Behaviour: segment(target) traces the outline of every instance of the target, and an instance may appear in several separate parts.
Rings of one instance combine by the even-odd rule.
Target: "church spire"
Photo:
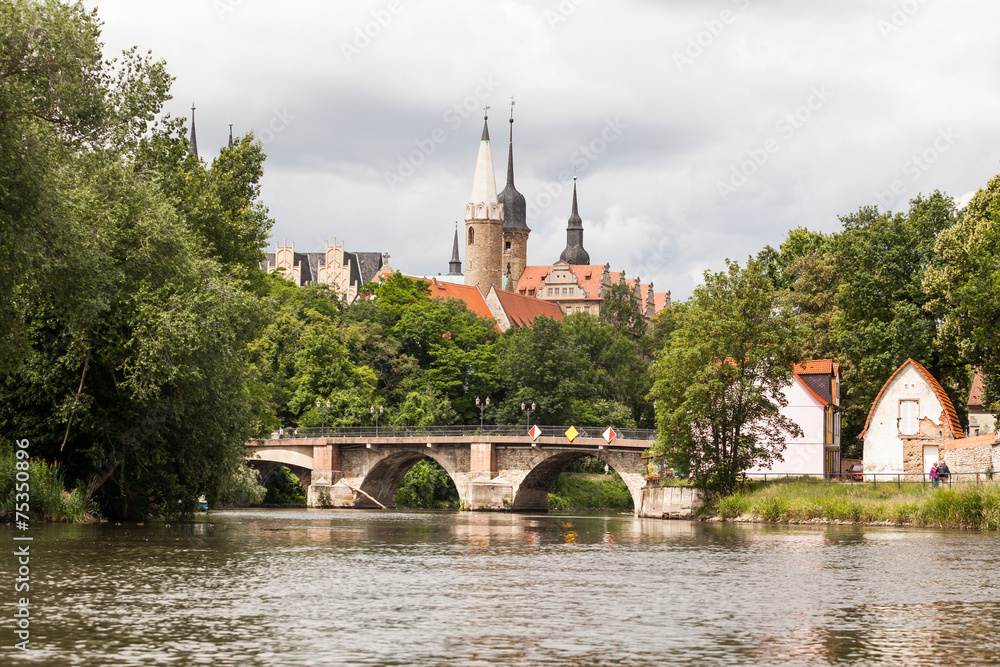
[[[228,148],[231,149],[233,148],[233,123],[234,122],[230,121],[229,126],[229,133]]]
[[[462,276],[462,263],[459,254],[459,245],[458,224],[456,220],[456,222],[452,257],[449,263],[449,276]]]
[[[572,210],[571,215],[568,220],[567,231],[567,245],[559,258],[571,265],[585,265],[590,264],[589,254],[583,247],[583,223],[578,211],[576,176],[574,176],[574,184]]]
[[[197,143],[195,124],[195,106],[192,102],[191,113],[191,126],[189,142],[189,151],[197,158],[199,158]]]
[[[514,101],[512,96],[511,101],[510,132],[506,186],[498,196],[499,202],[503,205],[504,213],[504,230],[519,229],[529,231],[526,222],[526,201],[524,196],[516,190],[514,183],[512,139],[513,123],[513,113]]]
[[[495,175],[487,122],[489,117],[484,114],[484,127],[476,165],[472,194],[470,202],[474,205],[484,204],[488,207],[497,203],[497,197]],[[489,105],[484,109],[488,113]]]

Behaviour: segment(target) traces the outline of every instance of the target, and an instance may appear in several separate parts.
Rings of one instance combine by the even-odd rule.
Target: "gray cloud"
[[[572,188],[555,186],[576,166],[580,168],[580,204],[590,256],[686,298],[705,269],[720,269],[724,257],[743,259],[798,225],[829,231],[838,228],[837,216],[878,201],[897,210],[913,195],[938,188],[963,197],[998,171],[1000,132],[992,121],[1000,110],[999,51],[992,28],[1000,18],[1000,6],[962,0],[948,3],[914,0],[819,3],[754,0],[691,2],[574,0],[469,2],[412,0],[330,3],[305,0],[279,5],[263,0],[90,0],[105,20],[104,40],[109,55],[135,43],[164,59],[177,79],[168,111],[186,117],[192,100],[198,104],[199,147],[223,146],[231,118],[238,134],[251,130],[266,141],[268,160],[262,194],[276,221],[274,235],[313,250],[335,236],[353,250],[387,250],[396,268],[415,273],[446,272],[455,220],[462,217],[471,182],[485,103],[491,106],[490,128],[498,179],[506,172],[507,103],[514,94],[516,185],[530,201],[544,201],[530,218],[529,262],[551,263],[562,248]],[[624,125],[613,141],[597,141],[613,119]],[[408,163],[414,168],[399,184],[386,181]],[[943,151],[934,144],[941,131],[956,137]],[[603,149],[580,159],[584,145]],[[898,181],[902,193],[885,196]],[[830,93],[817,104],[815,90]]]

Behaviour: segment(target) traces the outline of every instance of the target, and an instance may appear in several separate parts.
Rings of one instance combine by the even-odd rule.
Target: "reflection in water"
[[[1000,649],[1000,537],[984,533],[844,527],[792,527],[643,520],[625,516],[275,510],[218,512],[191,524],[33,527],[33,653],[13,656],[17,664],[155,665],[200,663],[218,665],[391,665],[605,665],[792,663],[810,664],[991,663]],[[14,609],[5,596],[0,611],[9,619]]]

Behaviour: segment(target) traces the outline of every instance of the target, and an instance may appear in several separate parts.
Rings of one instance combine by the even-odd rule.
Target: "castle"
[[[485,297],[492,290],[505,290],[529,297],[556,302],[565,313],[586,312],[598,316],[605,293],[616,283],[625,282],[633,292],[646,318],[651,318],[661,309],[670,305],[670,292],[655,293],[652,284],[643,284],[639,278],[627,280],[623,272],[611,272],[609,264],[592,266],[590,256],[583,245],[583,222],[578,210],[577,183],[574,177],[572,209],[568,222],[566,246],[555,265],[527,266],[527,247],[530,230],[526,223],[526,199],[514,186],[513,153],[513,114],[511,114],[506,187],[497,195],[494,168],[488,128],[488,117],[484,117],[484,126],[475,167],[471,200],[465,205],[465,285],[476,286]],[[448,275],[454,277],[462,275],[457,231]]]

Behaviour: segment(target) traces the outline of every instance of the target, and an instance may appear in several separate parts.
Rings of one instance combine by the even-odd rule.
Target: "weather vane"
[[[513,108],[515,104],[514,96],[512,94],[510,103],[511,111],[510,122],[513,122]]]
[[[488,111],[489,111],[491,107],[487,104],[484,108],[484,119],[488,119]]]

